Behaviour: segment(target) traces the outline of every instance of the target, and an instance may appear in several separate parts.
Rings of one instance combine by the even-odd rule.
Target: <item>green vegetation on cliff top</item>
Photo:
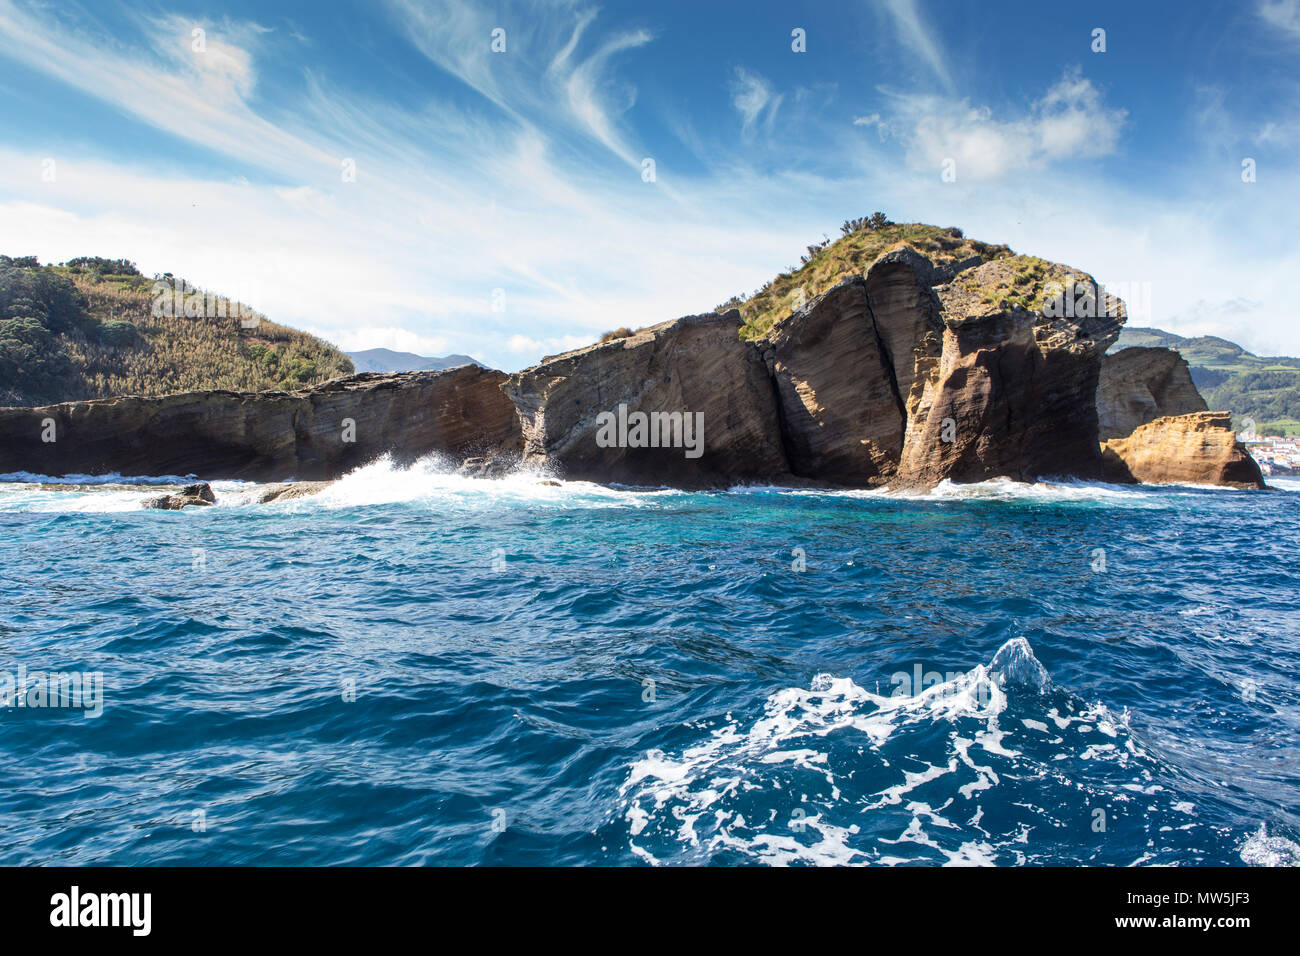
[[[986,261],[1012,257],[1013,253],[1008,246],[991,244],[965,238],[961,230],[918,223],[899,224],[888,221],[881,212],[872,216],[844,222],[840,238],[810,245],[801,266],[790,268],[750,295],[734,297],[718,307],[717,312],[738,307],[744,320],[742,338],[753,338],[762,335],[777,321],[791,314],[803,302],[810,301],[851,276],[864,273],[881,256],[897,248],[910,247],[941,267],[979,257]]]
[[[300,388],[353,372],[352,362],[334,346],[305,333],[272,322],[236,302],[192,287],[169,274],[149,279],[127,261],[85,256],[57,266],[41,266],[34,257],[0,257],[0,405],[28,406],[124,395],[153,396],[190,390],[219,389],[246,391]]]

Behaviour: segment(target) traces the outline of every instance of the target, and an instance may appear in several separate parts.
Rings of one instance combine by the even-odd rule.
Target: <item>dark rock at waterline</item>
[[[444,371],[356,375],[295,392],[242,393],[223,391],[190,392],[152,398],[130,396],[33,408],[0,408],[0,473],[22,471],[53,475],[119,473],[125,476],[192,474],[208,479],[241,479],[268,481],[333,479],[386,453],[402,464],[435,452],[457,462],[476,455],[518,452],[520,430],[514,407],[499,388],[505,374],[471,365]]]
[[[208,483],[196,483],[182,487],[179,492],[146,500],[143,504],[144,508],[164,510],[180,510],[186,507],[195,506],[210,506],[216,503],[215,495]]]
[[[466,459],[458,469],[455,473],[462,476],[485,479],[493,479],[502,478],[512,473],[518,465],[518,457],[510,455],[500,455],[496,456],[479,456]]]
[[[333,480],[319,481],[285,482],[266,485],[258,489],[254,494],[253,499],[256,503],[265,504],[314,496],[334,484]]]

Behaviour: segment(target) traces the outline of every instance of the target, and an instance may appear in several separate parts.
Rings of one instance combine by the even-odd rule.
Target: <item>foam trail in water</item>
[[[910,696],[881,696],[845,678],[819,674],[808,688],[789,688],[773,693],[750,726],[728,715],[704,740],[673,755],[654,749],[632,765],[620,792],[631,851],[648,862],[755,860],[770,863],[915,863],[918,848],[933,862],[957,866],[1056,860],[1061,847],[1044,847],[1038,857],[1028,842],[1032,832],[1058,840],[1062,814],[1087,833],[1093,802],[1110,807],[1157,800],[1163,788],[1151,785],[1155,763],[1132,738],[1127,719],[1058,691],[1024,638],[1007,640],[990,662]],[[1190,803],[1169,800],[1148,809],[1185,826]],[[1044,786],[1066,795],[1072,806],[1042,807]],[[1081,862],[1091,861],[1105,843],[1079,849]],[[1064,778],[1067,766],[1082,767],[1089,780]],[[783,814],[772,808],[772,793],[789,797]],[[889,848],[902,844],[917,845],[905,854]]]

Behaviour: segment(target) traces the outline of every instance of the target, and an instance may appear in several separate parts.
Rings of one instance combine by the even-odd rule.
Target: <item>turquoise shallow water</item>
[[[241,504],[245,486],[220,484],[217,508],[168,513],[139,510],[146,491],[43,491],[33,484],[0,483],[0,671],[102,673],[103,710],[16,706],[17,684],[0,715],[0,863],[142,864],[1104,863],[1293,863],[1300,859],[1300,616],[1300,485],[1272,492],[987,484],[914,497],[753,489],[697,494],[453,478],[427,462],[402,472],[380,461],[314,499],[266,506]]]

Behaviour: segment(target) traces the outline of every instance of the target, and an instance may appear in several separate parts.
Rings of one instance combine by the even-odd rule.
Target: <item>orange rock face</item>
[[[1187,362],[1175,351],[1167,348],[1131,347],[1103,356],[1096,401],[1099,423],[1099,439],[1103,441],[1128,436],[1135,428],[1159,418],[1209,410],[1193,383]]]
[[[1265,488],[1260,468],[1238,441],[1230,426],[1230,413],[1206,411],[1161,418],[1138,427],[1126,438],[1113,439],[1102,444],[1106,480],[1119,483],[1163,484],[1168,483],[1210,484],[1244,488]]]

